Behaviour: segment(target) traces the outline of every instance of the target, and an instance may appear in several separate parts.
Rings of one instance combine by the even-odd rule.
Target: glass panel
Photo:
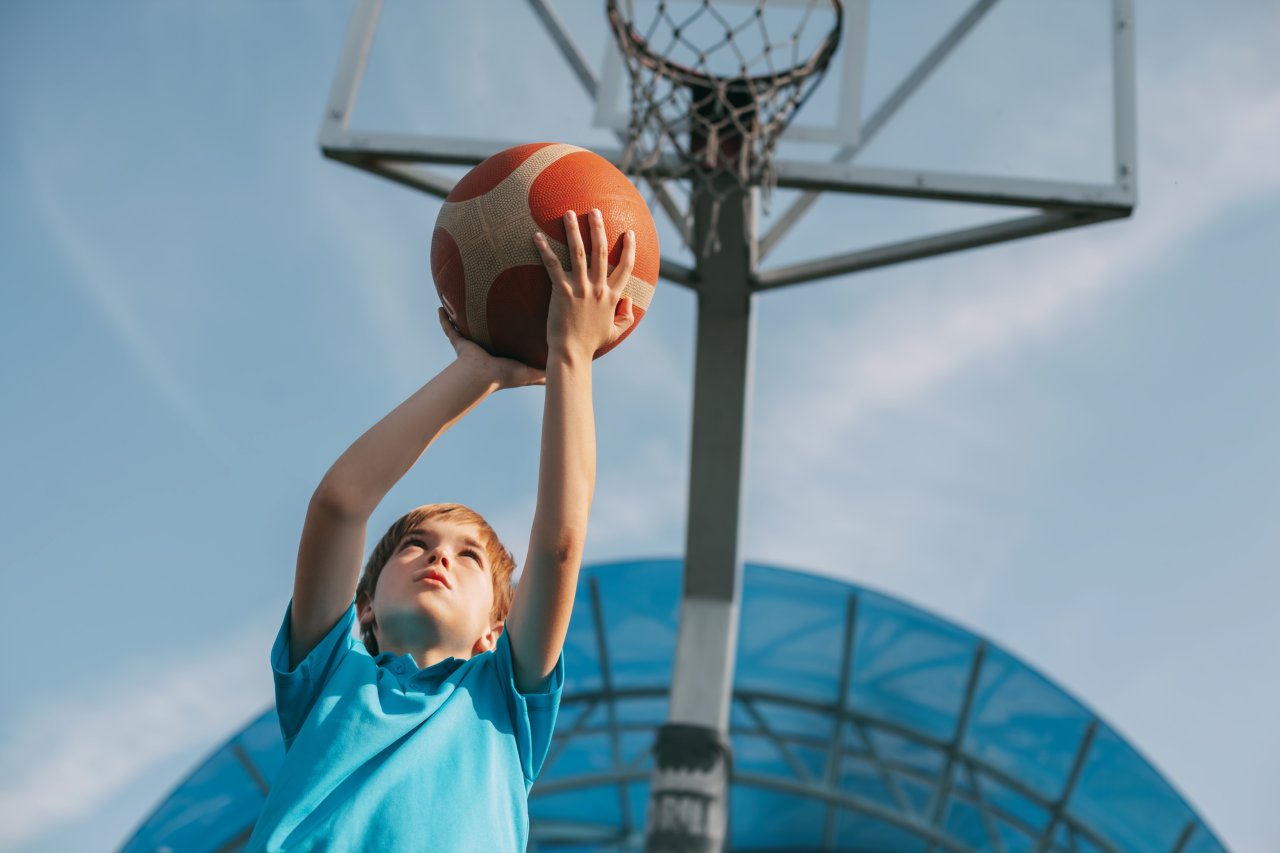
[[[631,816],[637,830],[644,828],[648,808],[649,786],[647,781],[643,783],[631,783],[627,785],[627,795],[631,805]]]
[[[1226,848],[1218,842],[1202,821],[1197,819],[1195,829],[1187,845],[1184,849],[1184,853],[1226,853]]]
[[[603,785],[546,795],[536,793],[536,788],[529,798],[529,810],[531,822],[546,821],[580,823],[589,826],[605,826],[620,829],[621,820],[620,799],[617,785]]]
[[[732,846],[736,849],[768,848],[785,849],[816,847],[821,843],[826,809],[821,802],[800,796],[743,785],[732,785],[730,795],[730,832]]]
[[[659,687],[665,692],[669,687],[674,657],[678,608],[682,590],[679,563],[672,561],[649,561],[600,567],[593,574],[599,581],[606,625],[614,686],[618,688],[639,687]]]
[[[583,775],[611,772],[613,768],[611,748],[608,736],[601,733],[595,734],[581,734],[573,736],[555,761],[554,768],[554,778],[561,779]]]
[[[731,739],[735,772],[758,774],[794,779],[794,774],[774,743],[766,737],[742,734],[736,734]]]
[[[1025,827],[1015,826],[1007,822],[996,819],[995,823],[1006,853],[1038,853],[1038,845],[1039,833],[1028,832]]]
[[[853,708],[879,719],[893,720],[941,741],[953,737],[977,643],[972,635],[902,604],[871,593],[861,593],[856,631],[854,665],[850,687],[850,701]]]
[[[198,769],[177,789],[125,847],[123,853],[147,853],[163,847],[195,853],[217,850],[255,822],[263,800],[258,788],[229,747],[225,746]]]
[[[801,765],[805,767],[815,784],[826,785],[825,777],[827,765],[831,750],[812,747],[791,742],[787,745]]]
[[[924,815],[929,812],[937,785],[936,780],[929,783],[920,780],[899,775],[894,778],[898,790],[902,792],[912,812],[917,815]]]
[[[846,756],[842,762],[842,771],[839,783],[841,792],[870,801],[894,811],[899,811],[899,806],[887,786],[885,779],[872,764],[862,758],[854,756]]]
[[[969,726],[964,739],[963,750],[1031,787],[1047,799],[1054,800],[1061,796],[1092,715],[1077,702],[1040,675],[1001,650],[989,647],[979,679]]]
[[[794,706],[766,701],[755,701],[753,706],[773,732],[831,741],[834,734],[835,721],[831,714]]]
[[[283,763],[285,753],[277,716],[274,707],[263,714],[251,724],[237,737],[237,741],[248,754],[254,765],[270,786]]]
[[[874,817],[843,809],[839,814],[837,841],[840,850],[850,853],[882,853],[887,850],[896,853],[924,853],[927,845],[917,834]]]
[[[652,753],[657,733],[656,729],[623,732],[621,736],[621,748],[622,758],[625,767],[630,768],[634,767],[647,772],[652,768]]]
[[[978,773],[978,788],[989,809],[998,814],[1012,826],[1018,826],[1021,832],[1037,837],[1042,833],[1048,821],[1048,803],[1043,801],[1037,802],[1017,792],[986,774]]]
[[[985,851],[997,849],[992,841],[979,809],[954,797],[951,801],[945,825],[948,836],[966,845],[976,851]]]
[[[1194,816],[1186,805],[1152,767],[1108,727],[1101,726],[1091,748],[1076,789],[1068,804],[1069,812],[1112,844],[1122,848],[1144,850],[1171,850],[1184,827]]]
[[[778,692],[781,686],[789,696],[831,704],[836,703],[847,606],[851,590],[845,585],[826,579],[748,565],[742,603],[735,685],[740,690]]]
[[[595,622],[590,594],[585,581],[586,571],[574,601],[573,609],[562,652],[565,666],[565,679],[562,696],[566,697],[579,693],[600,691],[603,687]]]
[[[631,698],[618,701],[616,707],[617,717],[619,724],[644,724],[656,727],[667,722],[669,707],[668,697],[664,695],[659,697],[647,698]]]
[[[867,733],[876,754],[882,762],[889,766],[904,766],[934,776],[942,772],[945,760],[944,753],[933,747],[875,728],[868,728]]]

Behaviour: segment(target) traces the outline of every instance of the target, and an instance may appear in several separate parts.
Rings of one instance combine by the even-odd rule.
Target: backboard
[[[881,0],[846,0],[841,43],[826,78],[783,137],[775,161],[778,191],[763,214],[755,257],[761,263],[781,245],[790,263],[752,270],[752,288],[764,290],[1125,216],[1136,202],[1132,0],[1053,0],[1032,4],[993,0],[939,0],[924,7]],[[626,138],[625,76],[598,0],[537,0],[504,6],[501,16],[482,4],[358,0],[318,139],[326,155],[440,197],[447,194],[458,174],[448,166],[469,166],[504,148],[543,137],[583,145],[619,163]],[[862,206],[883,204],[874,228],[859,230],[836,256],[807,260],[785,249],[784,240],[815,205],[833,207],[824,220],[840,218],[849,205],[839,195],[857,196]],[[644,190],[688,248],[691,199],[679,182],[658,181]],[[675,248],[663,262],[663,276],[676,283],[690,284],[696,275],[690,251]],[[797,0],[769,3],[781,17]],[[743,2],[729,0],[726,15]]]

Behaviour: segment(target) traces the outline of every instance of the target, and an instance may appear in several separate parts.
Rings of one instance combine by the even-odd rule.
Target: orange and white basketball
[[[437,219],[431,247],[431,265],[436,287],[447,314],[461,333],[494,354],[544,368],[547,360],[546,324],[550,300],[550,280],[533,240],[534,233],[542,231],[566,270],[571,269],[563,217],[568,210],[576,212],[588,257],[592,251],[588,215],[592,208],[600,208],[609,245],[608,260],[610,271],[620,262],[625,231],[635,230],[636,264],[623,292],[634,304],[635,323],[618,340],[594,353],[597,358],[625,339],[641,320],[649,306],[657,283],[660,258],[656,226],[642,196],[622,172],[594,152],[567,144],[535,143],[506,149],[480,163],[455,185]]]

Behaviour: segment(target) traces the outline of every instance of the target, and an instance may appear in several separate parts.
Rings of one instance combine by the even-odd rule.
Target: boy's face
[[[491,567],[478,530],[472,525],[442,520],[426,520],[404,535],[378,576],[370,612],[376,622],[380,648],[410,650],[442,644],[456,656],[467,657],[492,649],[502,629],[494,631],[490,621],[493,599]]]

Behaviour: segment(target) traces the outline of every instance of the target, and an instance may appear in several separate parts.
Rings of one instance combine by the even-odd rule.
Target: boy
[[[595,452],[591,378],[592,353],[621,336],[635,321],[630,300],[620,295],[634,265],[634,234],[625,235],[621,264],[609,273],[604,225],[597,209],[589,216],[590,254],[571,210],[564,219],[572,269],[565,271],[542,234],[533,238],[553,283],[547,327],[549,357],[545,371],[491,356],[440,318],[457,359],[356,441],[327,472],[310,501],[300,543],[293,596],[271,654],[279,715],[287,753],[247,846],[248,851],[524,851],[528,833],[527,794],[547,754],[563,681],[561,650],[570,618],[594,484]],[[413,511],[396,523],[377,546],[357,584],[366,523],[383,497],[437,437],[495,390],[532,384],[546,385],[537,502],[524,573],[511,600],[511,559],[483,519],[459,505],[433,505]],[[358,618],[365,644],[350,636]]]

